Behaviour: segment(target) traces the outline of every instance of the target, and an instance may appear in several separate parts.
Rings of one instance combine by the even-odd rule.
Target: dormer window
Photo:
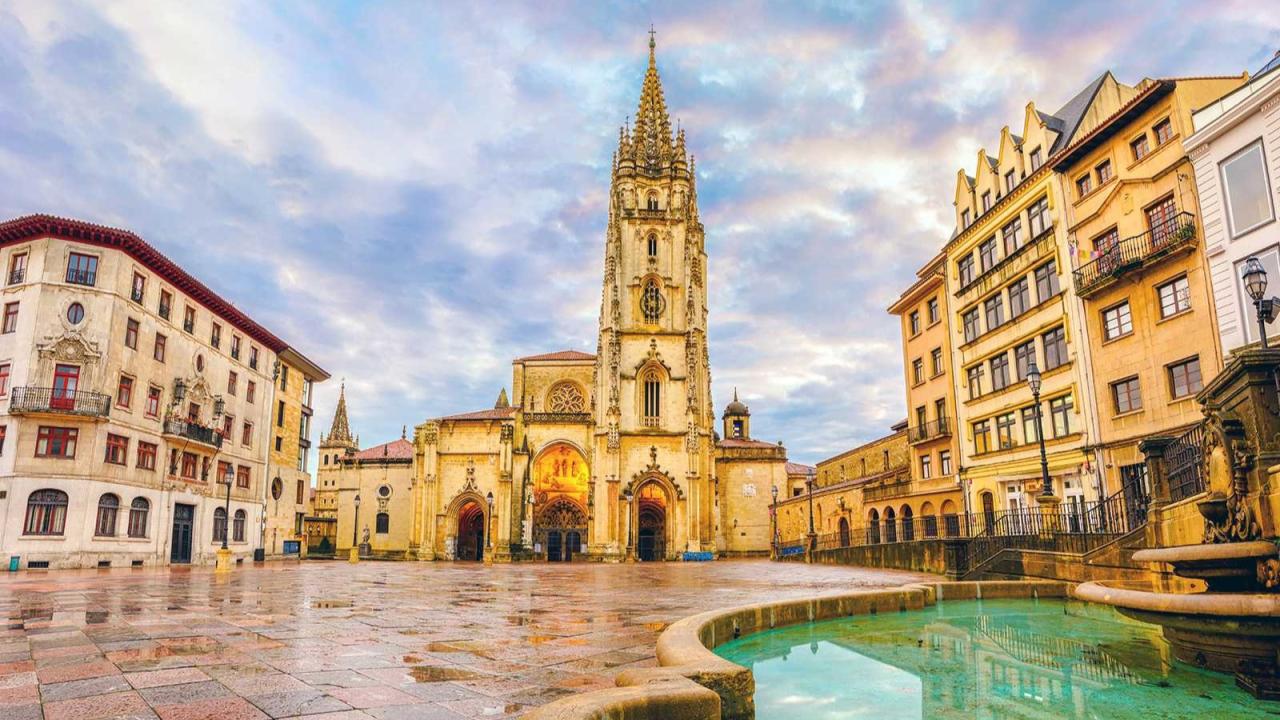
[[[1005,183],[1006,193],[1012,192],[1016,185],[1015,170],[1010,170],[1004,175]]]
[[[1092,178],[1090,174],[1085,174],[1076,179],[1077,192],[1079,197],[1083,197],[1089,194],[1092,188]]]
[[[1031,170],[1034,172],[1038,170],[1043,164],[1043,159],[1041,149],[1037,147],[1038,148],[1033,149],[1030,155]]]
[[[970,211],[966,209],[962,211],[961,216],[961,225],[962,229],[967,228],[970,224]]]
[[[982,208],[984,213],[990,210],[992,205],[992,201],[991,192],[987,191],[982,194]]]
[[[658,197],[656,192],[650,192],[647,197],[647,209],[651,211],[657,211],[659,208]]]

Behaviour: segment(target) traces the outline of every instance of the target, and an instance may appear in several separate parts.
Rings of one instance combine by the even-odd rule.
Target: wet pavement
[[[718,561],[713,563],[521,565],[306,562],[238,568],[228,578],[216,578],[209,569],[140,569],[28,572],[0,576],[0,612],[7,621],[0,633],[0,719],[93,720],[108,718],[215,719],[222,720],[306,717],[310,720],[434,720],[509,717],[566,695],[614,685],[612,676],[631,667],[653,666],[656,636],[672,621],[705,610],[773,599],[903,584],[931,576],[898,571],[750,561]]]

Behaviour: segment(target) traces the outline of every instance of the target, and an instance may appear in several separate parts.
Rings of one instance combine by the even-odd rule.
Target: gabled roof
[[[494,408],[472,412],[453,415],[440,418],[441,421],[485,421],[509,419],[515,415],[518,409],[515,407],[506,407],[504,408]]]
[[[514,362],[539,361],[555,361],[578,360],[595,360],[596,355],[575,350],[569,349],[565,350],[541,354],[526,356],[517,358]]]
[[[1084,117],[1097,93],[1111,73],[1106,71],[1089,84],[1055,113],[1054,117],[1060,121],[1062,125],[1061,133],[1056,140],[1050,154],[1069,143]]]
[[[414,450],[412,444],[403,437],[398,439],[360,451],[354,455],[354,460],[359,461],[400,460],[412,459]]]

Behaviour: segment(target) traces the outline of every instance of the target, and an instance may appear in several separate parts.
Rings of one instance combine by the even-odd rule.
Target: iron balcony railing
[[[12,390],[10,409],[11,414],[36,413],[50,413],[96,417],[108,417],[112,398],[106,394],[94,392],[71,391],[47,387],[17,387]]]
[[[25,278],[25,268],[18,268],[10,271],[8,277],[8,284],[11,285],[20,284],[24,282]]]
[[[1166,471],[1171,501],[1177,502],[1201,493],[1205,491],[1205,482],[1202,466],[1205,432],[1203,424],[1198,424],[1170,443],[1165,452]]]
[[[1144,233],[1117,241],[1094,259],[1075,270],[1073,274],[1077,295],[1084,298],[1099,290],[1128,271],[1156,261],[1178,249],[1194,244],[1196,238],[1194,214],[1182,212],[1155,225]]]
[[[89,286],[95,285],[96,279],[96,270],[81,270],[68,268],[66,275],[66,282],[68,283]]]
[[[937,438],[950,436],[952,431],[950,420],[945,417],[939,417],[938,419],[924,423],[925,424],[910,427],[908,431],[908,439],[910,443],[914,444]]]
[[[223,443],[223,435],[219,430],[203,426],[193,422],[177,418],[170,418],[164,422],[164,434],[180,437],[192,441],[217,448],[221,447]]]

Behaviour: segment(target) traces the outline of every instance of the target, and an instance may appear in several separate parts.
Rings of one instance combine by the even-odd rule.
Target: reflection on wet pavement
[[[673,620],[708,609],[765,600],[901,584],[925,577],[913,573],[750,561],[718,561],[713,563],[634,565],[507,565],[314,562],[241,567],[225,579],[199,568],[26,572],[0,576],[0,718],[105,718],[289,718],[301,716],[355,719],[509,717],[567,695],[612,686],[614,676],[626,668],[653,666],[655,637]]]

